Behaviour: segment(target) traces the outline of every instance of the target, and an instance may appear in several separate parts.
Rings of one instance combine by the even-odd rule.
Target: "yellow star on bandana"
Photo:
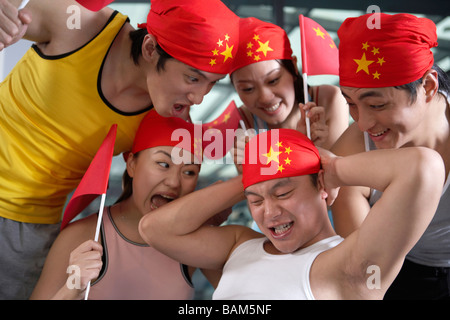
[[[352,59],[357,63],[358,67],[355,73],[357,73],[361,70],[365,71],[368,75],[369,73],[369,71],[368,66],[374,62],[374,60],[368,60],[367,61],[366,56],[364,52],[361,58],[362,59]]]
[[[273,51],[273,49],[269,47],[269,40],[264,43],[263,43],[260,41],[258,41],[258,42],[260,46],[256,51],[257,52],[263,52],[265,57],[266,55],[267,57],[267,52],[269,51]]]
[[[269,164],[272,161],[279,163],[279,161],[278,157],[281,152],[275,152],[271,146],[268,153],[262,154],[263,156],[267,157],[267,163],[265,164]]]
[[[232,53],[232,51],[234,46],[233,44],[230,48],[228,45],[228,42],[226,45],[226,49],[222,52],[220,54],[224,55],[225,59],[224,57],[224,62],[229,58],[233,58]]]

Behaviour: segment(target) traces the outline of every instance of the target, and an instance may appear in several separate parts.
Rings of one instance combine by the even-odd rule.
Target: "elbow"
[[[410,160],[408,161],[411,168],[406,171],[407,175],[410,175],[409,179],[415,182],[415,185],[419,186],[423,193],[430,195],[429,202],[430,205],[435,202],[437,207],[443,188],[445,181],[445,166],[442,158],[439,153],[431,149],[423,147],[420,147],[413,150],[415,154],[411,155]]]
[[[147,214],[142,217],[139,223],[138,228],[139,233],[143,240],[148,244],[152,246],[153,246],[153,240],[151,236],[151,235],[155,233],[152,231],[151,215]]]

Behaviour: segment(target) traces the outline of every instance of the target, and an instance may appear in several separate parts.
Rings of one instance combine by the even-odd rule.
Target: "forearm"
[[[243,192],[243,187],[240,175],[227,181],[215,184],[194,192],[171,202],[143,217],[139,225],[139,230],[144,239],[152,232],[151,229],[165,228],[164,233],[179,236],[191,233],[199,228],[208,220],[216,214],[224,210],[245,199]]]

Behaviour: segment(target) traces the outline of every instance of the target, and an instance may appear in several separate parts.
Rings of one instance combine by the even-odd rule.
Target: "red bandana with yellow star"
[[[159,115],[154,108],[147,113],[147,115],[142,119],[135,136],[131,152],[134,154],[140,151],[150,148],[160,146],[175,146],[185,150],[194,154],[196,158],[195,163],[201,164],[203,159],[203,150],[202,145],[195,140],[195,125],[180,118],[174,117],[164,117]],[[179,130],[180,134],[183,133],[183,135],[173,135],[175,130]],[[129,154],[124,154],[125,161]]]
[[[320,159],[319,152],[310,139],[303,134],[296,130],[290,129],[274,129],[259,134],[251,139],[245,148],[245,159],[243,165],[243,175],[242,180],[245,188],[256,183],[273,179],[313,174],[319,172],[320,168]]]
[[[154,35],[159,45],[170,55],[176,59],[199,70],[214,73],[225,74],[229,73],[238,48],[239,34],[239,17],[230,10],[220,0],[152,0],[151,8],[147,18],[147,23],[138,25],[139,28],[146,28],[150,34]]]
[[[292,59],[292,51],[289,39],[285,31],[280,27],[274,24],[262,21],[252,17],[247,18],[241,18],[239,25],[239,48],[230,73],[238,69],[260,61],[282,59]]]
[[[339,49],[339,67],[340,85],[361,88],[372,88],[398,86],[410,83],[419,79],[432,67],[434,60],[431,48],[437,46],[436,26],[432,21],[426,18],[419,18],[410,14],[398,14],[392,15],[380,13],[378,17],[379,29],[375,27],[369,29],[371,19],[378,18],[368,14],[355,18],[347,18],[338,30],[338,35],[340,40]]]

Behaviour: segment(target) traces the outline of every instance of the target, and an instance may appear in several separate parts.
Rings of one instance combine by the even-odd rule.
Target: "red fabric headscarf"
[[[432,67],[434,59],[430,48],[437,46],[436,26],[431,20],[408,14],[398,14],[392,15],[382,13],[378,14],[368,14],[355,18],[347,18],[338,30],[338,35],[340,40],[339,49],[339,67],[340,85],[361,88],[369,88],[399,86],[413,82],[419,79]]]
[[[281,178],[290,177],[313,174],[319,172],[320,168],[320,158],[318,150],[311,141],[303,134],[296,130],[290,129],[274,129],[259,134],[251,139],[245,148],[245,159],[243,165],[243,174],[242,181],[245,189],[251,185],[264,181]]]
[[[202,160],[202,149],[201,140],[202,130],[200,126],[197,130],[200,139],[200,143],[198,143],[195,134],[196,134],[195,125],[180,118],[174,117],[161,117],[153,108],[142,120],[136,133],[132,148],[133,154],[146,149],[159,146],[175,146],[183,149],[195,155],[196,157],[196,163],[201,164]],[[124,158],[127,160],[128,154],[124,154]]]
[[[152,0],[146,24],[140,24],[139,28],[147,28],[148,32],[156,37],[158,44],[170,55],[180,61],[197,69],[212,73],[227,74],[230,70],[238,48],[239,38],[239,17],[230,10],[219,0]]]
[[[239,25],[239,48],[236,57],[233,62],[232,72],[247,65],[261,61],[281,59],[292,59],[292,51],[289,39],[285,31],[280,27],[274,24],[262,21],[252,17],[247,18],[241,18]]]

